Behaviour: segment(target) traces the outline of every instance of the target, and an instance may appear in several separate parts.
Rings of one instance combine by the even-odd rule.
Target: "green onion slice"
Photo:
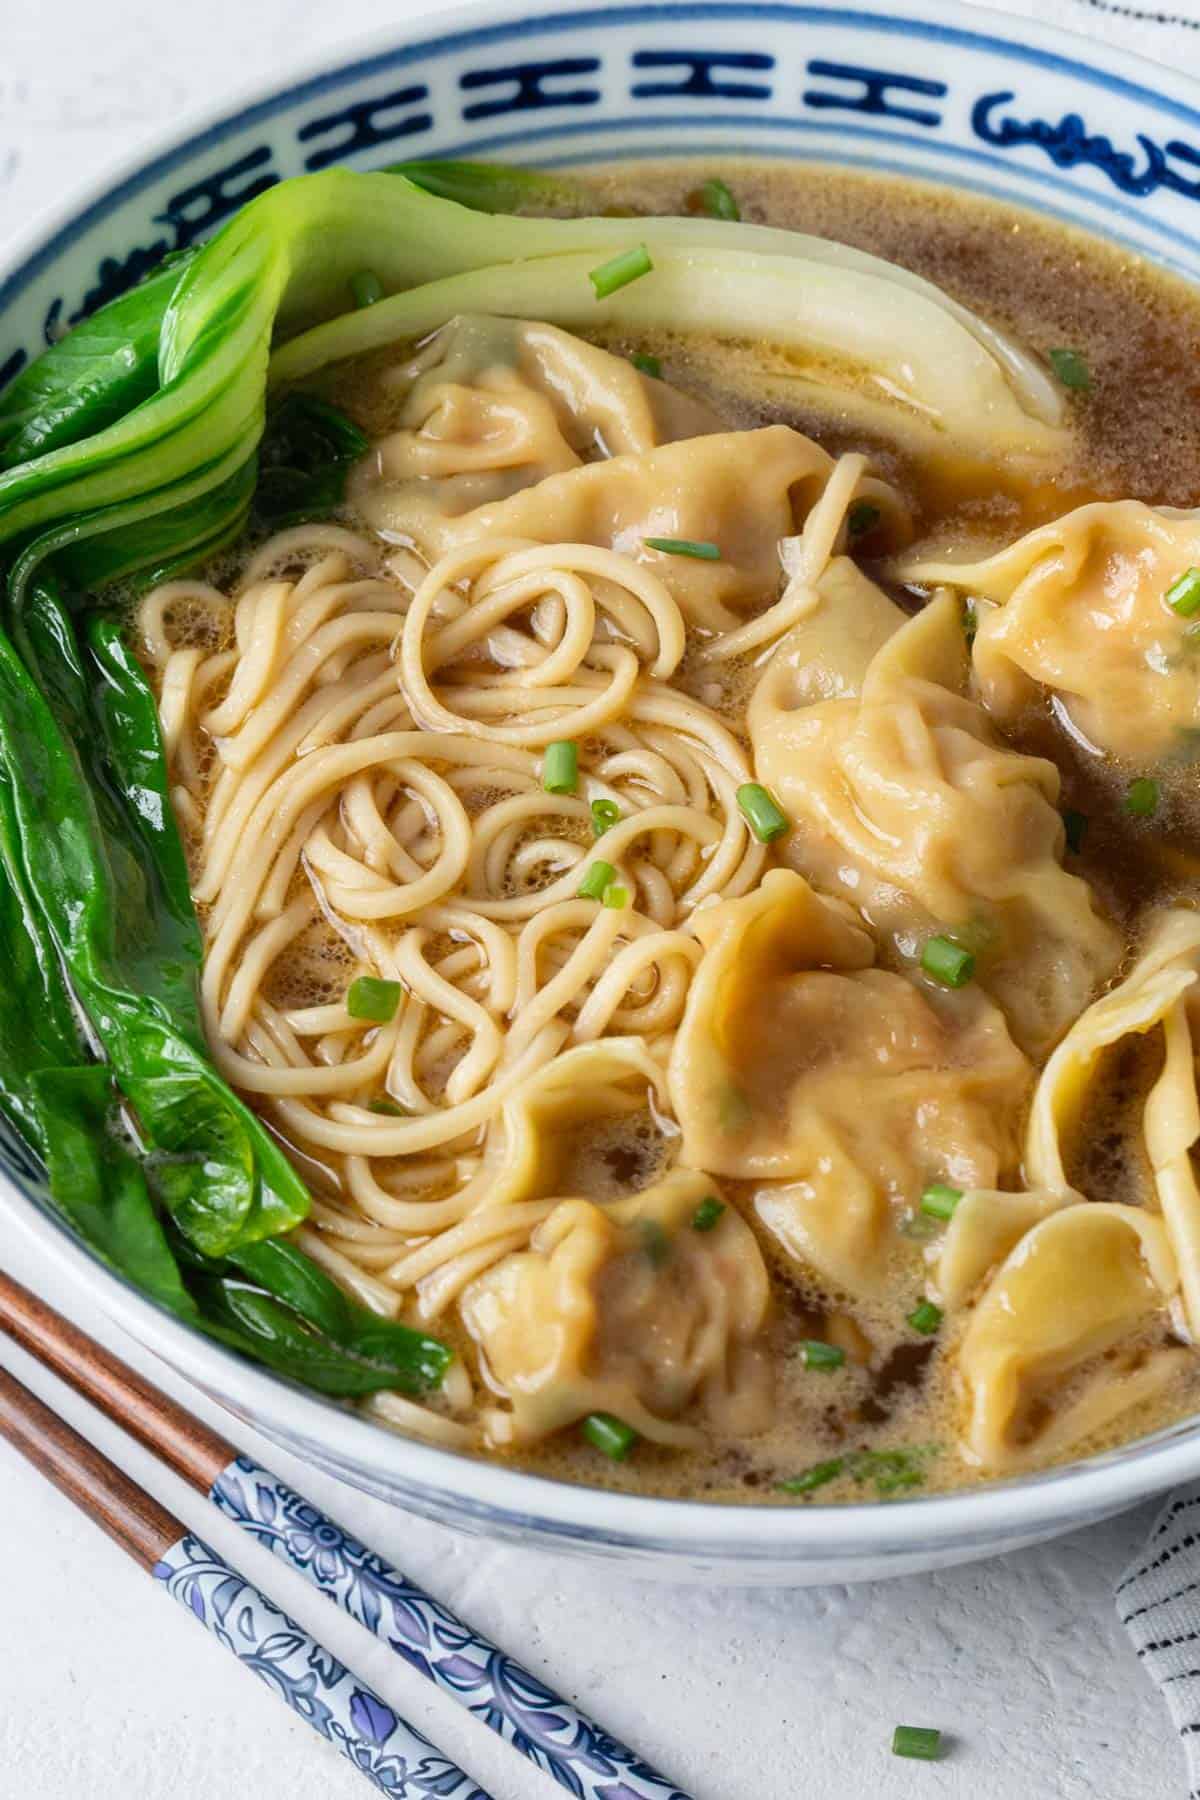
[[[1156,812],[1159,802],[1159,784],[1154,778],[1139,778],[1130,782],[1127,788],[1125,800],[1125,810],[1128,816],[1142,818],[1151,816]]]
[[[948,1184],[939,1182],[930,1184],[923,1190],[920,1200],[920,1211],[928,1216],[943,1220],[949,1220],[953,1215],[962,1197],[962,1190]]]
[[[907,1323],[915,1330],[924,1335],[933,1335],[940,1327],[944,1316],[941,1308],[927,1300],[922,1300],[907,1317]]]
[[[741,217],[739,204],[726,183],[718,178],[710,178],[703,183],[699,190],[699,198],[705,212],[712,217],[729,221],[738,221]]]
[[[894,1730],[892,1742],[892,1753],[897,1756],[922,1760],[937,1760],[941,1752],[941,1733],[939,1729],[897,1725]]]
[[[650,548],[666,554],[710,561],[720,560],[721,553],[717,544],[707,541],[687,540],[656,537],[645,537],[642,542]]]
[[[794,1494],[805,1494],[820,1488],[844,1473],[846,1468],[846,1458],[834,1458],[816,1464],[800,1475],[777,1483],[778,1491]]]
[[[387,1116],[404,1118],[411,1116],[404,1107],[389,1098],[376,1098],[368,1101],[368,1110],[373,1113]]]
[[[649,252],[643,243],[629,250],[618,254],[589,272],[589,277],[597,300],[604,299],[652,271],[653,265]]]
[[[622,885],[614,883],[609,885],[604,889],[602,897],[602,905],[612,910],[623,910],[629,903],[629,890]]]
[[[640,372],[654,379],[661,379],[662,369],[660,358],[650,353],[638,352],[632,355],[630,360],[633,366]]]
[[[1052,369],[1063,387],[1076,391],[1088,391],[1091,386],[1091,377],[1087,362],[1079,352],[1067,347],[1049,350],[1048,356]]]
[[[800,1344],[801,1358],[805,1367],[812,1370],[832,1371],[844,1365],[846,1358],[845,1350],[838,1346],[817,1340],[806,1340]]]
[[[368,270],[356,274],[351,278],[350,287],[355,306],[360,309],[368,307],[382,300],[385,292],[382,282],[374,272]]]
[[[709,1195],[700,1202],[692,1216],[691,1228],[697,1232],[706,1233],[713,1230],[726,1210],[726,1204],[714,1196]]]
[[[605,1413],[594,1413],[584,1418],[581,1428],[583,1436],[595,1448],[615,1463],[624,1461],[637,1441],[637,1433],[629,1426],[612,1415]]]
[[[922,951],[921,966],[924,971],[944,986],[956,989],[966,985],[973,976],[975,964],[974,954],[945,935],[937,935],[927,940]]]
[[[1200,610],[1200,569],[1192,565],[1166,590],[1164,597],[1168,605],[1181,617],[1190,618]]]
[[[737,804],[755,837],[761,842],[768,843],[785,834],[790,828],[790,821],[766,788],[758,783],[746,783],[739,786],[736,792]]]
[[[879,507],[870,501],[860,500],[851,505],[847,514],[847,525],[850,536],[857,538],[870,532],[879,522],[882,515]]]
[[[544,790],[554,794],[572,794],[578,789],[578,748],[575,742],[570,740],[559,740],[548,744],[544,752],[542,774]]]
[[[620,821],[621,815],[620,806],[614,801],[605,797],[591,801],[590,812],[594,838],[598,838],[611,829]]]
[[[402,988],[399,982],[365,976],[356,978],[346,993],[347,1010],[352,1018],[379,1023],[388,1022],[394,1017],[402,995]]]
[[[1077,854],[1081,849],[1087,834],[1089,820],[1087,815],[1074,809],[1064,809],[1061,816],[1063,821],[1067,847],[1071,852]]]
[[[614,882],[616,874],[615,867],[610,863],[601,859],[597,859],[589,865],[577,891],[579,897],[603,901],[605,890]]]

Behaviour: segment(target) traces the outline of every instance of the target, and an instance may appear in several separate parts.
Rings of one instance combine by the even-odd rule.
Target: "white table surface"
[[[1138,1668],[1112,1612],[1113,1580],[1146,1531],[1149,1507],[1034,1551],[941,1574],[875,1585],[777,1592],[645,1586],[588,1565],[490,1547],[388,1510],[241,1436],[249,1448],[634,1744],[701,1800],[917,1800],[1164,1800],[1183,1791],[1182,1761],[1164,1710]],[[363,1781],[145,1580],[94,1527],[0,1445],[0,1800],[211,1800],[359,1800]],[[444,10],[428,0],[78,0],[0,0],[0,242],[49,203],[206,99],[415,12]],[[499,1800],[548,1800],[555,1788],[316,1597],[14,1351],[0,1347],[0,1359],[56,1405],[428,1732]],[[45,1267],[5,1246],[4,1264],[174,1391],[184,1391],[73,1292],[52,1292]],[[954,1754],[938,1766],[897,1761],[888,1753],[895,1722],[934,1723],[955,1734]],[[1022,8],[1105,32],[1118,30],[1102,13],[1024,0]]]

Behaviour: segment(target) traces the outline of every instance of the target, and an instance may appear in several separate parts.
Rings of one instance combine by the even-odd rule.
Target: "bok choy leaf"
[[[214,1255],[291,1227],[308,1211],[307,1191],[272,1138],[214,1071],[206,1053],[195,994],[202,945],[190,903],[184,906],[185,876],[167,798],[156,716],[135,664],[116,649],[113,628],[93,622],[94,648],[82,652],[69,618],[47,582],[39,580],[17,625],[28,668],[7,640],[0,640],[0,761],[10,783],[21,868],[55,950],[155,1159],[155,1182],[182,1231],[201,1251]],[[85,780],[75,746],[90,746],[93,780]]]

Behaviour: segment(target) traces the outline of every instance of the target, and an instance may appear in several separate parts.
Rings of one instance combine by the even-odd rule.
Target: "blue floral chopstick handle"
[[[435,1684],[465,1707],[579,1800],[689,1800],[688,1796],[533,1675],[261,1466],[239,1455],[213,1484],[210,1496],[217,1507]],[[427,1790],[395,1788],[384,1791],[397,1794]]]
[[[188,1533],[167,1550],[151,1572],[172,1596],[188,1609],[215,1637],[335,1748],[383,1794],[394,1800],[490,1800],[468,1777],[278,1608],[196,1537]]]

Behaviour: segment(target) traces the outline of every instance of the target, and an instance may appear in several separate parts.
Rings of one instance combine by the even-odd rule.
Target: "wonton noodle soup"
[[[340,506],[255,539],[208,570],[154,586],[131,606],[130,636],[157,694],[174,806],[204,934],[203,1023],[217,1067],[278,1135],[315,1194],[297,1242],[367,1308],[429,1328],[460,1352],[452,1376],[428,1403],[386,1392],[367,1403],[393,1425],[585,1479],[709,1497],[880,1496],[1032,1470],[1146,1430],[1197,1405],[1200,1283],[1195,1036],[1200,943],[1187,747],[1200,729],[1200,667],[1187,573],[1200,559],[1200,496],[1200,437],[1179,425],[1176,384],[1200,347],[1200,314],[1185,295],[1102,249],[1018,215],[875,180],[746,166],[728,171],[746,217],[808,230],[896,259],[981,315],[960,354],[988,364],[984,423],[936,415],[828,360],[805,366],[764,327],[762,342],[465,312],[327,369],[309,384],[367,434]],[[690,179],[656,169],[591,177],[594,203],[686,212]],[[1062,388],[1045,357],[1069,344],[1089,385]]]

